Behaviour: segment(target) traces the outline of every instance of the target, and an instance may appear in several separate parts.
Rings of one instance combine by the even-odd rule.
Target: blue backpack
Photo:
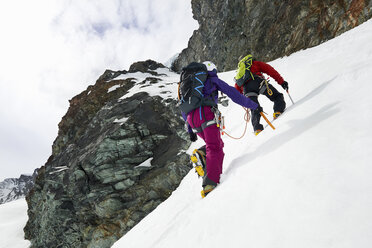
[[[182,69],[178,90],[179,106],[182,112],[187,114],[193,110],[202,106],[217,106],[212,96],[204,96],[203,91],[208,75],[207,67],[203,64],[195,62],[192,62],[187,66]]]

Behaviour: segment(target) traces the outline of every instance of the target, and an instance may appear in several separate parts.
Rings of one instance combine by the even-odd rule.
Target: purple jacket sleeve
[[[232,99],[232,101],[244,107],[254,110],[258,107],[258,104],[254,102],[250,99],[241,94],[238,90],[231,86],[226,83],[222,80],[217,77],[213,77],[213,81],[219,90],[224,93],[230,98]]]

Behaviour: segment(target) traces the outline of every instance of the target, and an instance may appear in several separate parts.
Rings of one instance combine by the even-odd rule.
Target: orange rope
[[[248,109],[243,107],[244,111],[245,109],[245,114],[244,119],[246,122],[245,128],[243,134],[238,138],[232,136],[227,133],[228,132],[222,131],[222,134],[226,134],[229,137],[233,139],[237,139],[236,140],[243,138],[246,132],[248,123],[249,123],[250,119],[250,114],[248,110]]]

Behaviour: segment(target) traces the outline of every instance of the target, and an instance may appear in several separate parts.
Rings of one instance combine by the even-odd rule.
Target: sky
[[[198,27],[198,23],[192,18],[191,1],[157,0],[81,0],[77,1],[67,0],[16,0],[0,2],[0,27],[1,33],[0,48],[0,180],[32,173],[34,169],[43,165],[51,154],[51,146],[57,135],[59,122],[68,109],[70,99],[92,85],[106,69],[117,70],[127,70],[133,62],[149,59],[164,63],[187,46],[188,41],[192,34]]]
[[[371,115],[372,103],[370,99],[372,68],[372,19],[358,27],[319,46],[304,50],[269,63],[289,82],[289,91],[294,101],[292,105],[287,94],[277,85],[278,90],[284,93],[287,104],[286,112],[273,123],[276,129],[267,128],[256,137],[253,133],[252,125],[248,124],[248,131],[242,139],[236,141],[223,135],[225,157],[221,182],[204,200],[200,195],[202,181],[192,169],[171,196],[146,217],[115,244],[112,248],[134,248],[244,247],[267,248],[275,247],[298,248],[370,248],[372,244],[372,169],[370,159],[372,151]],[[25,199],[0,205],[0,247],[28,247],[30,242],[23,240],[22,230],[27,220],[27,205]],[[244,109],[230,101],[227,107],[220,106],[220,110],[225,117],[226,132],[237,138],[244,132]],[[272,103],[262,96],[258,99],[269,116],[273,115]],[[221,79],[231,84],[235,71],[218,74]],[[189,147],[188,153],[205,143],[199,139]],[[155,94],[156,86],[143,88]]]

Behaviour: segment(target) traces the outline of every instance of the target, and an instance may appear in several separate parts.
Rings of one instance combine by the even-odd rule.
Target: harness
[[[271,89],[269,88],[268,84],[269,80],[263,79],[261,80],[263,81],[261,81],[258,94],[254,92],[249,92],[245,94],[246,97],[255,96],[257,96],[264,93],[267,89],[268,95],[270,95],[270,97],[273,93]]]
[[[221,113],[218,109],[217,107],[212,107],[211,109],[215,116],[213,120],[205,121],[205,122],[201,124],[201,126],[196,128],[192,128],[192,131],[195,133],[199,133],[204,131],[204,129],[210,126],[216,124],[218,128],[219,127],[221,126]],[[204,118],[206,120],[204,111],[203,110]],[[201,109],[199,109],[200,113],[201,116]],[[193,120],[193,118],[194,116],[192,116],[191,120]],[[193,112],[193,114],[194,115],[195,112]],[[195,126],[194,124],[193,122],[193,126]]]
[[[202,125],[200,127],[196,128],[192,128],[192,129],[194,133],[198,133],[203,132],[204,129],[208,127],[217,123],[215,119],[202,123]]]
[[[247,128],[247,126],[250,120],[250,115],[249,110],[243,107],[243,108],[245,111],[245,118],[244,116],[245,124],[245,128],[243,134],[239,137],[234,137],[227,133],[224,129],[225,129],[224,118],[221,113],[216,106],[211,109],[214,114],[215,114],[215,118],[212,120],[204,122],[200,127],[196,128],[192,128],[192,131],[195,133],[199,133],[203,131],[206,128],[210,126],[216,124],[218,128],[219,127],[222,132],[222,135],[225,134],[229,137],[237,140],[243,138],[244,134],[245,135]],[[193,115],[192,118],[193,120]]]

